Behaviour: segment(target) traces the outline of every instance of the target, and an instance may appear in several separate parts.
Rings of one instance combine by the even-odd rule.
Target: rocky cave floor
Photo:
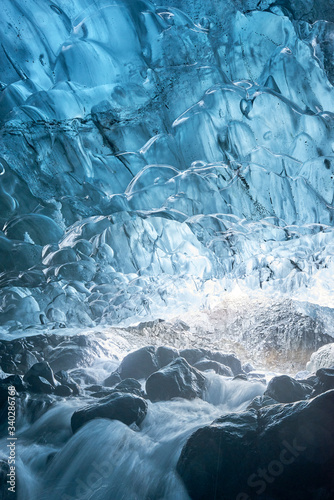
[[[20,440],[20,429],[31,426],[50,410],[65,401],[74,402],[70,420],[67,424],[67,440],[89,422],[99,418],[117,420],[130,427],[133,432],[140,433],[142,424],[153,406],[161,401],[168,402],[180,398],[192,401],[199,399],[215,404],[223,402],[221,397],[214,396],[213,383],[221,383],[220,390],[228,383],[230,394],[244,392],[246,396],[240,405],[204,425],[199,424],[185,442],[178,456],[176,470],[190,498],[201,500],[209,499],[244,500],[250,499],[275,500],[333,500],[334,493],[334,366],[321,367],[314,372],[301,371],[295,376],[277,374],[252,366],[252,359],[241,361],[236,353],[192,347],[177,348],[159,345],[159,337],[150,336],[151,345],[147,345],[147,329],[153,332],[157,322],[127,329],[127,344],[110,349],[114,341],[105,333],[67,335],[51,334],[39,334],[0,342],[1,361],[0,408],[1,438],[7,438],[8,391],[15,387],[17,436]],[[0,473],[0,490],[2,500],[13,498],[7,487],[8,462],[1,454]],[[45,464],[46,473],[57,455],[56,451],[49,453]],[[135,337],[139,348],[125,355]],[[187,324],[178,323],[178,332],[187,331]],[[47,440],[47,436],[39,435],[39,441]],[[154,500],[164,496],[146,496]],[[119,330],[119,340],[125,333]],[[22,480],[18,477],[18,492]]]

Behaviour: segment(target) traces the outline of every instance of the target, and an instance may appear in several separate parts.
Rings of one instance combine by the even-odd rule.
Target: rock
[[[128,354],[129,355],[125,356],[117,370],[122,380],[129,378],[139,379],[146,378],[159,369],[159,365],[156,356],[156,348],[153,346],[146,346]]]
[[[265,394],[278,402],[283,403],[289,403],[302,400],[307,398],[312,392],[312,388],[310,385],[304,384],[286,375],[281,375],[283,376],[278,376],[271,379],[265,392]]]
[[[248,362],[246,363],[242,366],[243,371],[246,373],[246,374],[254,370],[254,367]]]
[[[65,397],[71,396],[73,393],[73,392],[69,386],[65,385],[60,385],[56,387],[54,391],[54,394],[58,396]]]
[[[25,381],[34,392],[49,394],[53,392],[54,388],[59,384],[55,380],[53,372],[48,362],[42,361],[44,362],[37,363],[32,366],[24,376],[23,380]]]
[[[227,376],[233,377],[233,373],[231,369],[231,368],[228,367],[216,361],[210,360],[201,360],[194,364],[194,367],[200,371],[213,370],[218,374],[222,375]]]
[[[230,354],[222,353],[218,351],[209,351],[210,353],[210,359],[219,362],[224,365],[230,367],[234,375],[242,374],[243,372],[240,360],[239,360],[234,353]]]
[[[34,353],[27,350],[22,355],[21,361],[21,365],[25,366],[27,368],[25,369],[30,369],[32,366],[40,361]]]
[[[195,500],[217,499],[222,500],[249,500],[256,498],[263,500],[332,500],[334,496],[334,389],[308,401],[286,404],[277,404],[242,412],[225,415],[208,426],[198,429],[188,440],[181,453],[177,466],[177,470],[183,481],[191,498]]]
[[[312,393],[312,397],[313,397],[329,390],[334,389],[334,368],[320,368],[316,373],[316,380],[314,385],[314,389]]]
[[[202,349],[196,348],[188,348],[180,351],[180,357],[184,358],[190,365],[194,366],[194,364],[204,359],[206,354],[205,355],[206,351]]]
[[[192,399],[197,397],[201,397],[206,384],[206,379],[201,373],[193,367],[183,358],[178,358],[165,367],[151,375],[146,382],[146,392],[150,401],[165,401],[177,397],[188,399]]]
[[[104,380],[103,385],[107,387],[113,387],[122,380],[118,372],[116,371],[112,373],[111,374],[111,375]]]
[[[82,366],[87,366],[91,364],[94,359],[96,352],[96,346],[90,339],[83,335],[80,335],[64,341],[57,345],[48,357],[50,365],[54,371],[69,370]]]
[[[28,386],[24,383],[23,378],[21,375],[10,375],[0,381],[2,385],[9,386],[14,386],[16,390],[16,391],[21,392],[26,391]]]
[[[102,385],[98,384],[95,384],[85,387],[85,391],[90,392],[95,392],[103,390],[105,388]]]
[[[128,426],[135,422],[138,426],[144,419],[147,412],[147,402],[142,398],[132,395],[119,392],[115,392],[96,403],[89,405],[74,412],[71,419],[71,425],[73,433],[74,433],[87,422],[93,419],[100,418],[114,419],[122,422]]]
[[[180,356],[179,352],[177,349],[169,347],[168,347],[161,346],[156,349],[156,357],[159,368],[161,368],[167,365]]]
[[[108,388],[100,386],[95,386],[96,390],[91,394],[93,397],[100,398],[105,397],[110,394],[112,394],[116,392],[120,392],[137,395],[137,396],[145,398],[146,394],[141,390],[141,384],[137,380],[129,378],[130,379],[125,379],[119,383],[113,388]],[[93,385],[91,388],[85,388],[88,390],[94,387]]]
[[[136,379],[130,378],[128,378],[117,384],[113,389],[117,392],[121,392],[133,394],[138,396],[143,397],[145,396],[144,391],[143,393],[141,385]]]
[[[74,395],[78,395],[80,391],[80,389],[78,385],[68,373],[67,371],[62,370],[57,372],[54,376],[57,381],[63,386],[65,386],[69,387]]]
[[[112,394],[115,392],[114,389],[110,388],[103,388],[96,391],[97,392],[92,392],[91,395],[92,397],[100,399],[103,398],[107,397],[107,396]]]
[[[256,396],[247,407],[247,410],[252,410],[250,409],[258,410],[263,407],[273,405],[277,405],[277,401],[276,401],[268,396],[263,395],[265,396]]]
[[[233,354],[229,354],[223,353],[219,351],[212,351],[205,349],[185,349],[180,351],[180,356],[184,358],[193,366],[200,361],[205,360],[210,360],[218,362],[232,369],[233,375],[237,375],[243,373],[240,360]]]

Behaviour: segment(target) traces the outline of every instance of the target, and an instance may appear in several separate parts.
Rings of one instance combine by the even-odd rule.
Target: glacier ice
[[[1,21],[0,160],[0,324],[12,330],[35,325],[65,326],[111,324],[176,313],[193,307],[208,306],[215,296],[219,300],[236,288],[291,296],[302,302],[310,315],[326,315],[327,332],[332,334],[334,243],[333,220],[334,172],[333,12],[325,2],[227,0],[220,2],[170,1],[167,7],[145,0],[57,0],[53,1],[3,0]],[[317,306],[327,306],[323,314]]]

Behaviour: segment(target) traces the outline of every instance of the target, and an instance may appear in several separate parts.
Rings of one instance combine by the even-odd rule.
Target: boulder
[[[146,397],[146,395],[142,389],[140,384],[137,380],[129,378],[130,379],[125,379],[112,388],[108,388],[100,386],[96,386],[96,390],[92,393],[92,397],[99,398],[105,397],[110,394],[117,392],[121,392],[136,395],[140,397]],[[86,390],[94,388],[94,386],[89,387],[91,388],[86,388]]]
[[[203,359],[205,360],[203,360],[199,361],[193,365],[195,368],[201,371],[212,370],[216,372],[217,374],[226,376],[233,377],[233,374],[232,369],[216,361]]]
[[[127,378],[122,381],[115,386],[114,389],[117,392],[121,392],[133,394],[138,396],[143,397],[145,396],[144,392],[143,392],[141,384],[135,379],[131,378]]]
[[[177,349],[169,347],[161,346],[159,346],[156,350],[156,357],[159,368],[161,368],[167,365],[180,356],[179,352]]]
[[[312,390],[312,386],[302,383],[286,375],[281,375],[283,376],[278,376],[271,379],[265,392],[265,394],[280,403],[289,403],[302,400],[307,398],[311,394]]]
[[[327,391],[330,390],[334,389],[334,368],[320,368],[316,373],[316,380],[314,385],[314,389],[311,396],[315,396]]]
[[[57,345],[48,356],[48,360],[54,372],[63,370],[66,371],[82,366],[87,366],[92,363],[96,354],[98,354],[97,347],[94,342],[84,335],[79,335],[67,340],[65,340]]]
[[[247,407],[247,411],[253,409],[258,410],[266,406],[277,405],[277,401],[274,400],[268,396],[265,395],[261,396],[257,396],[251,401]]]
[[[0,381],[2,385],[9,386],[14,386],[17,392],[23,392],[27,390],[27,386],[23,380],[23,377],[20,375],[10,375]]]
[[[134,395],[118,392],[116,392],[100,400],[96,403],[91,404],[74,412],[71,419],[71,425],[73,433],[74,433],[87,422],[93,419],[100,418],[114,419],[122,422],[127,425],[130,425],[134,423],[138,425],[143,421],[146,415],[148,406],[146,401],[144,399]]]
[[[197,397],[201,397],[206,384],[206,379],[198,370],[193,367],[183,358],[178,358],[165,367],[151,375],[146,382],[146,392],[150,401],[165,401],[177,397],[188,399],[192,399]]]
[[[254,370],[254,368],[252,364],[248,362],[243,365],[242,364],[242,369],[246,374]]]
[[[130,353],[124,357],[117,371],[119,374],[122,380],[129,378],[140,379],[145,379],[160,368],[156,356],[156,348],[153,346],[146,346]]]
[[[56,387],[54,391],[54,394],[58,396],[65,397],[71,396],[73,393],[73,392],[69,386],[65,385],[60,385]]]
[[[66,386],[71,389],[71,393],[75,394],[73,395],[78,395],[80,391],[80,389],[78,385],[72,378],[67,371],[63,370],[57,372],[54,376],[57,381],[63,386]]]
[[[234,375],[243,374],[243,370],[240,361],[235,354],[231,353],[232,354],[224,353],[223,353],[219,351],[209,351],[210,353],[210,358],[208,359],[211,359],[231,368],[232,371]]]
[[[199,429],[189,438],[182,451],[177,466],[177,470],[183,481],[192,500],[218,499],[223,500],[250,500],[254,498],[261,500],[333,500],[334,493],[334,389],[308,401],[286,404],[277,404],[225,415],[208,426]]]
[[[55,387],[59,384],[55,379],[53,372],[48,362],[43,361],[33,365],[24,376],[23,380],[27,383],[29,387],[33,392],[49,394],[53,392]]]
[[[200,361],[205,360],[210,360],[218,362],[232,369],[233,375],[237,375],[243,373],[243,372],[240,360],[233,354],[229,354],[218,351],[211,351],[206,349],[192,348],[194,349],[188,349],[180,350],[180,356],[187,360],[189,364],[193,366]]]
[[[103,385],[106,387],[113,387],[122,380],[117,370],[116,372],[111,373],[111,375],[104,380]]]
[[[188,348],[180,351],[180,357],[184,358],[189,364],[193,366],[196,363],[204,359],[205,357],[205,351],[204,349],[196,348]]]

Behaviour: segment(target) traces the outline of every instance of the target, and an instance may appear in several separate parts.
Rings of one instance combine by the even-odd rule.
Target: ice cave
[[[155,0],[1,0],[0,31],[0,500],[334,500],[334,0],[167,0],[166,4]]]

